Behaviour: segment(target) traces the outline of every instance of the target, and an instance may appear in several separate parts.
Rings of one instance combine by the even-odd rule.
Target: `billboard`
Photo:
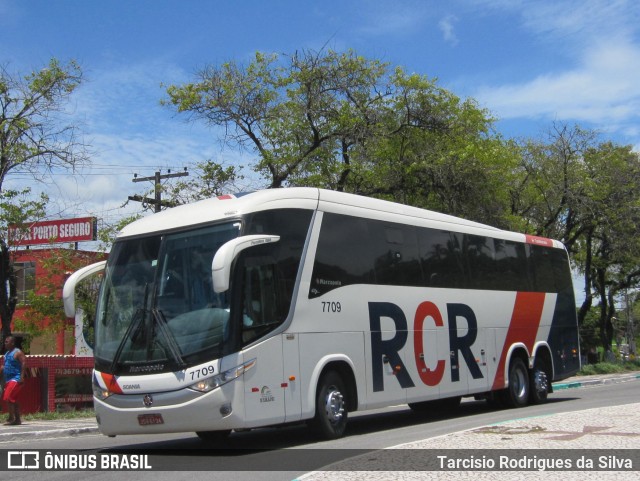
[[[64,243],[71,242],[92,241],[96,240],[97,228],[97,220],[94,216],[93,217],[79,218],[37,222],[20,226],[14,225],[9,226],[8,231],[8,236],[9,244],[13,246],[28,246],[55,243]]]

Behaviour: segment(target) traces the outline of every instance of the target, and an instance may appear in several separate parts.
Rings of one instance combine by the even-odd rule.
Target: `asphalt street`
[[[640,479],[640,397],[636,403],[516,419],[393,446],[380,450],[368,450],[334,462],[329,459],[327,467],[301,475],[297,479],[308,481],[378,479],[462,479],[468,476],[476,480],[513,479],[514,472],[518,473],[518,479],[549,479],[549,475],[556,474],[561,479],[624,479]],[[92,417],[50,421],[28,421],[19,426],[0,426],[0,448],[11,449],[12,442],[27,443],[31,440],[42,440],[65,437],[77,437],[98,433],[97,423]],[[554,391],[585,388],[616,383],[635,383],[640,380],[640,373],[576,377],[554,384]]]

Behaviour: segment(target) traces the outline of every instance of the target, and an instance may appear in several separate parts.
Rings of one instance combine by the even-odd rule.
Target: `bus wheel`
[[[197,436],[203,441],[207,444],[214,447],[222,445],[227,439],[231,431],[232,430],[223,430],[221,431],[200,431],[196,432]]]
[[[319,383],[316,398],[316,410],[315,417],[310,421],[310,425],[315,432],[323,439],[335,439],[341,437],[344,433],[346,427],[348,414],[346,409],[345,386],[343,381],[339,374],[334,371],[329,371],[323,375]]]
[[[533,370],[530,382],[530,402],[533,404],[541,404],[546,402],[548,395],[548,378],[546,373],[540,366],[536,365]]]
[[[509,370],[508,388],[503,392],[503,400],[506,406],[515,408],[527,405],[529,397],[529,381],[528,370],[522,359],[516,357],[511,362]]]

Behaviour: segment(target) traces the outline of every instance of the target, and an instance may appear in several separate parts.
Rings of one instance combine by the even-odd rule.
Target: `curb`
[[[83,428],[73,428],[51,429],[40,431],[33,431],[22,433],[17,433],[9,434],[11,439],[28,438],[44,438],[42,439],[51,438],[70,437],[79,436],[85,434],[96,434],[100,432],[98,426],[90,427]],[[0,440],[2,440],[2,436],[0,434]]]
[[[609,378],[591,379],[583,381],[579,381],[567,383],[553,383],[553,390],[561,390],[599,385],[613,384],[632,381],[640,379],[640,374],[635,374],[626,376]]]
[[[74,437],[82,435],[99,433],[99,429],[96,425],[95,427],[69,428],[52,429],[46,430],[9,433],[0,433],[0,441],[8,441],[30,439],[44,439],[66,437]]]

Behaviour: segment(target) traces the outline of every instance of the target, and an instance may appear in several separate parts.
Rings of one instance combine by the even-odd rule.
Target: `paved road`
[[[251,469],[247,462],[264,462],[268,454],[259,451],[262,446],[294,448],[277,452],[277,462],[288,467],[290,472],[275,472],[273,466],[266,466],[267,472],[259,474],[261,479],[291,479],[295,476],[308,481],[323,481],[329,479],[458,479],[472,476],[474,480],[514,479],[514,472],[472,472],[467,469],[447,472],[429,463],[465,462],[469,457],[486,462],[509,449],[543,450],[527,452],[540,454],[541,462],[557,462],[567,456],[566,449],[579,449],[578,453],[595,463],[594,470],[554,473],[561,479],[639,479],[640,425],[640,391],[640,374],[635,374],[581,378],[554,386],[557,392],[546,406],[519,410],[473,413],[482,403],[469,403],[467,411],[477,425],[470,429],[458,428],[466,423],[467,414],[424,424],[412,418],[406,408],[399,407],[396,413],[373,414],[364,413],[354,419],[354,428],[345,439],[330,443],[314,443],[298,430],[273,430],[273,437],[268,433],[245,433],[233,436],[232,447],[239,447],[247,440],[253,451],[232,456],[214,456],[207,450],[203,456],[197,438],[178,435],[146,444],[137,444],[138,437],[120,437],[113,439],[95,435],[97,427],[92,419],[72,420],[61,422],[31,422],[19,427],[0,427],[0,449],[58,449],[62,447],[95,449],[96,445],[102,446],[101,451],[114,453],[131,452],[166,453],[159,462],[171,459],[172,464],[167,470],[177,467],[212,470],[211,462],[233,461],[242,469]],[[611,383],[626,383],[611,390],[611,404],[618,405],[586,409],[594,405],[587,389]],[[152,479],[228,479],[230,472],[206,473],[171,473],[164,477],[156,472]],[[549,479],[549,472],[523,471],[516,465],[517,479]],[[91,473],[91,479],[119,479],[117,473]],[[30,473],[38,479],[63,479],[54,473]],[[157,449],[175,449],[179,445],[190,451],[179,454]],[[621,471],[614,472],[600,471],[602,462]],[[2,474],[2,479],[22,479],[16,472]],[[85,479],[86,474],[76,472],[64,479]],[[316,472],[311,470],[333,463],[330,471]],[[575,393],[576,402],[562,402],[562,398],[571,399],[566,393]],[[608,392],[602,387],[593,393],[605,398]],[[255,479],[256,471],[243,474],[242,479]],[[150,473],[136,473],[138,479],[151,478]],[[529,418],[512,420],[519,413],[526,413]],[[629,459],[633,464],[634,471],[624,470]],[[521,462],[519,458],[505,460],[506,464]],[[358,445],[359,451],[349,451],[344,448]],[[445,459],[436,457],[444,453],[452,454]],[[292,442],[287,433],[300,437]],[[369,420],[375,419],[376,428],[371,427]],[[395,472],[381,471],[394,467]],[[289,456],[288,462],[283,462],[283,456]],[[233,478],[240,478],[239,473],[233,473]]]

